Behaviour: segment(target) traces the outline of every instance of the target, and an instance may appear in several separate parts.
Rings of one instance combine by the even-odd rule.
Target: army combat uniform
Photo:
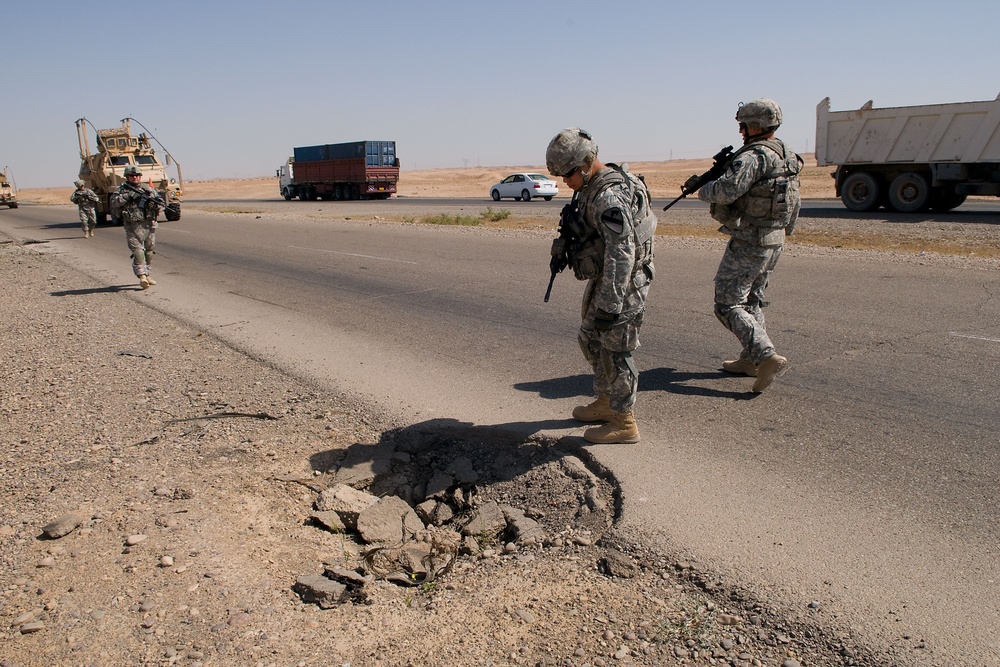
[[[125,229],[127,245],[132,253],[132,264],[133,272],[138,278],[143,289],[156,284],[150,274],[150,267],[155,245],[155,234],[159,209],[152,200],[158,198],[157,193],[143,183],[132,184],[143,192],[135,192],[127,183],[121,185],[112,195],[112,211],[118,211]],[[129,167],[125,170],[128,177],[131,168]]]
[[[78,181],[74,184],[78,187],[71,195],[70,200],[78,206],[82,229],[85,237],[93,237],[97,225],[96,214],[96,207],[99,201],[98,195],[91,189],[84,187],[84,181]]]
[[[639,335],[644,316],[645,302],[654,274],[653,236],[657,221],[649,206],[649,194],[644,182],[610,164],[592,176],[578,194],[577,205],[581,220],[592,232],[590,241],[585,244],[573,266],[577,277],[587,280],[582,306],[582,320],[578,338],[583,354],[594,370],[593,390],[599,396],[608,395],[611,410],[617,413],[631,413],[636,401],[638,371],[631,353],[639,347]]]
[[[758,379],[753,391],[762,391],[773,376],[782,370],[786,359],[776,355],[774,346],[766,331],[763,309],[766,305],[765,290],[782,252],[785,234],[792,234],[800,207],[798,176],[803,160],[778,139],[765,139],[750,142],[735,153],[732,162],[720,178],[705,185],[698,193],[699,199],[711,203],[711,216],[722,224],[719,231],[731,237],[715,276],[715,315],[740,341],[742,350],[739,360],[727,363],[726,370],[757,376],[757,368],[771,357],[778,366],[765,381]]]

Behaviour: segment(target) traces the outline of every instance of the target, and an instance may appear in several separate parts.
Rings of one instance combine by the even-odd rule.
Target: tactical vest
[[[628,172],[627,166],[623,167],[608,162],[607,167],[589,180],[582,202],[577,206],[582,216],[586,216],[586,211],[592,208],[598,196],[609,187],[618,184],[626,184],[630,195],[630,211],[633,222],[633,240],[636,247],[636,259],[632,274],[651,262],[653,258],[653,247],[652,240],[658,220],[650,207],[650,196],[646,184]],[[577,278],[581,280],[589,280],[602,275],[605,243],[599,230],[593,229],[590,235],[570,258],[570,263]]]
[[[789,150],[781,140],[769,139],[752,143],[742,147],[734,154],[733,159],[743,153],[762,148],[769,149],[779,156],[780,160],[767,174],[753,184],[749,191],[734,202],[732,206],[740,213],[741,227],[751,225],[756,227],[776,229],[784,228],[795,222],[800,206],[799,182],[798,177],[803,165],[802,157]]]

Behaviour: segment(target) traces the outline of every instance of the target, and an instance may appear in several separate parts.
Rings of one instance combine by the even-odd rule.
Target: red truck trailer
[[[361,141],[293,148],[293,155],[277,171],[280,194],[286,201],[296,197],[303,201],[310,201],[319,198],[327,200],[385,199],[395,193],[399,174],[399,160],[396,156],[394,141],[366,141]]]

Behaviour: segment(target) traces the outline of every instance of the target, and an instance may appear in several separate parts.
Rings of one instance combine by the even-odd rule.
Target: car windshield
[[[537,181],[541,181],[550,180],[549,178],[543,175],[539,174],[528,174],[528,177],[533,180]]]

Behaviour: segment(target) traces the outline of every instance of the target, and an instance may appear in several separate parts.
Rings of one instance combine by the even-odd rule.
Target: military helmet
[[[589,133],[579,128],[575,127],[563,130],[550,141],[546,151],[546,162],[548,171],[555,176],[559,177],[567,175],[576,168],[593,162],[597,158],[598,147]]]
[[[82,180],[76,180],[73,184],[77,187],[81,187],[85,185],[84,181]]]
[[[142,173],[138,166],[127,166],[124,171],[124,176],[137,175],[141,177]]]
[[[746,103],[741,103],[736,114],[736,120],[747,125],[748,128],[755,128],[759,130],[773,130],[782,124],[782,113],[777,103],[769,99],[756,99]]]

